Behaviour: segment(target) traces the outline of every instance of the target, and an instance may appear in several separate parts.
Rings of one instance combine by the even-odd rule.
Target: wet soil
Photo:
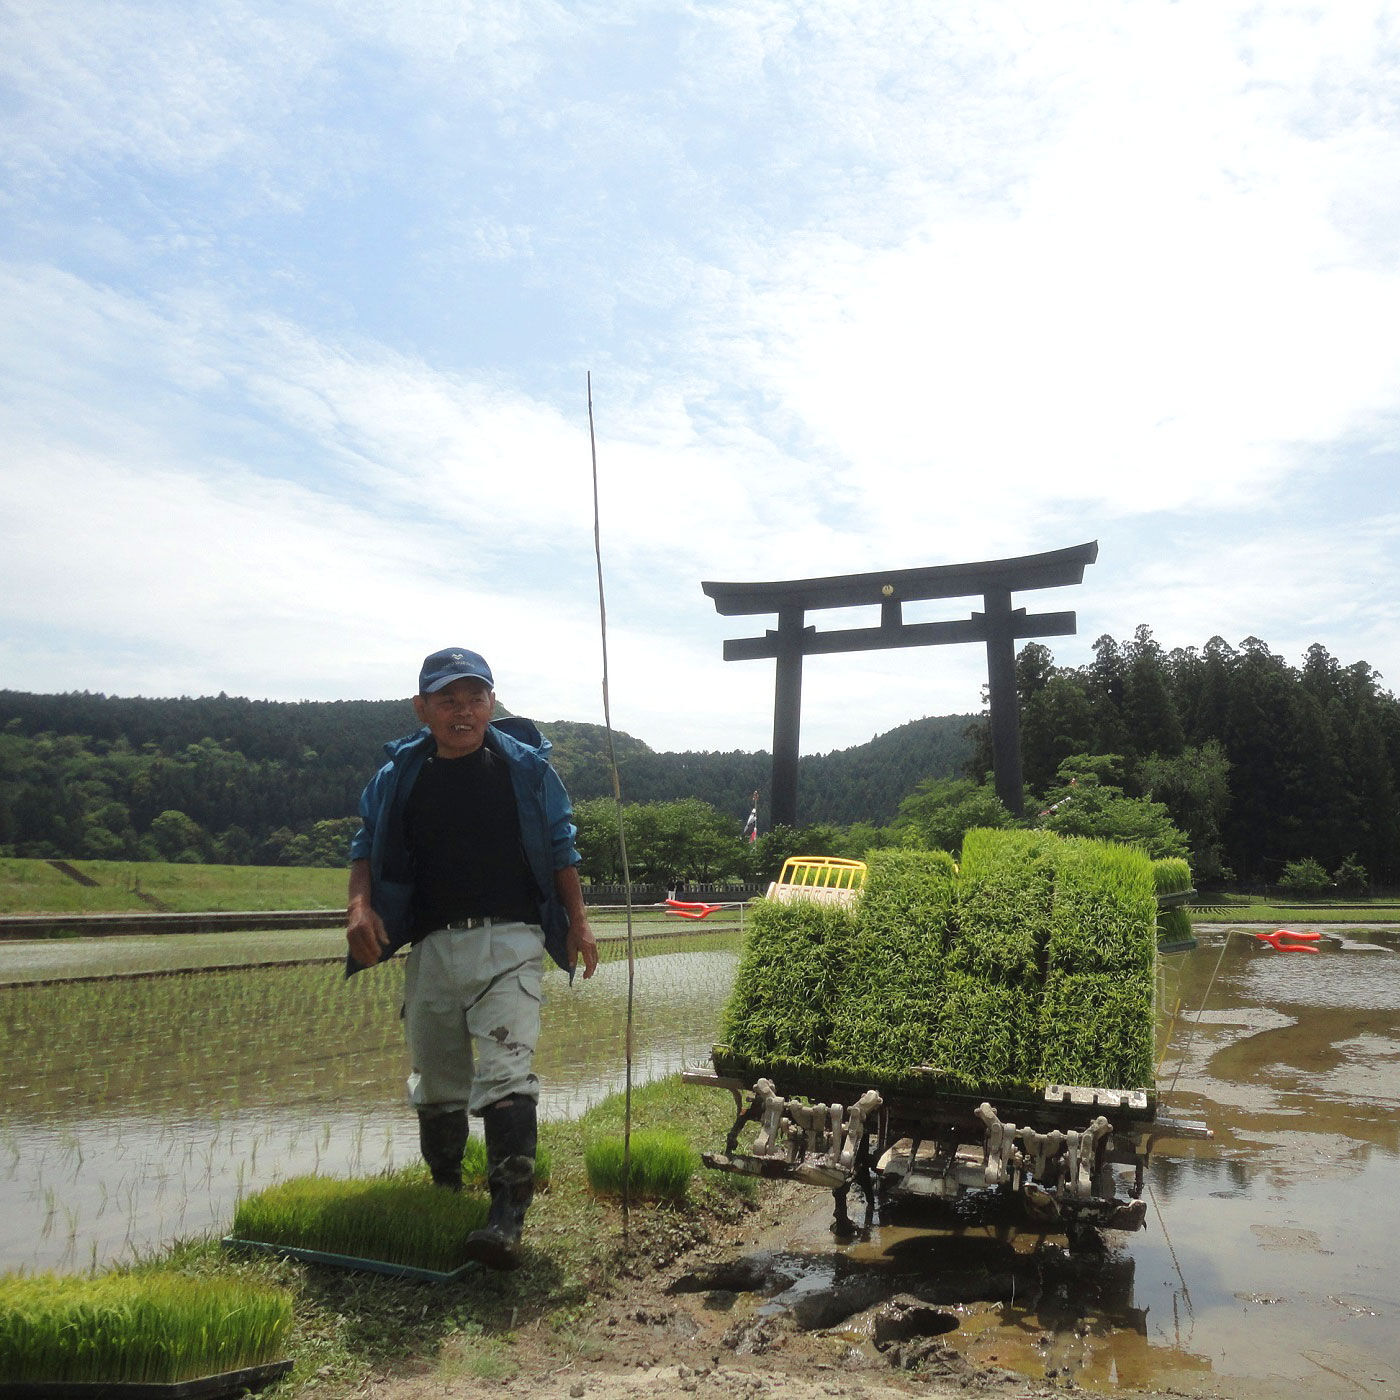
[[[760,1220],[655,1269],[639,1256],[633,1275],[598,1300],[585,1330],[568,1342],[544,1328],[517,1331],[510,1346],[508,1377],[475,1375],[470,1362],[447,1355],[419,1374],[377,1378],[361,1392],[375,1400],[420,1400],[445,1395],[471,1400],[520,1395],[536,1400],[625,1400],[639,1394],[694,1395],[699,1400],[780,1395],[786,1400],[902,1400],[911,1393],[938,1400],[954,1396],[1043,1397],[1063,1392],[1052,1381],[1036,1382],[993,1363],[970,1361],[945,1340],[961,1325],[958,1308],[933,1301],[926,1281],[848,1263],[840,1250],[811,1251],[782,1248],[796,1221],[819,1231],[830,1212],[824,1201],[815,1216],[809,1188],[784,1187]]]

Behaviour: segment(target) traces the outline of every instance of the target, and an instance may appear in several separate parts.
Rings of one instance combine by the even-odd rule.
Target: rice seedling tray
[[[1181,907],[1189,904],[1197,897],[1198,893],[1194,888],[1156,896],[1159,909]]]
[[[294,1364],[291,1359],[278,1361],[170,1383],[101,1381],[47,1381],[0,1382],[0,1400],[213,1400],[263,1388],[288,1373]]]
[[[226,1236],[220,1242],[228,1250],[246,1250],[349,1271],[368,1272],[413,1281],[440,1284],[458,1281],[480,1267],[478,1261],[470,1260],[452,1271],[439,1271],[383,1260],[345,1255],[300,1247]]]

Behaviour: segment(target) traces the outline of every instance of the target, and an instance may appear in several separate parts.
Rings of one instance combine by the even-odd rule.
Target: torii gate
[[[1003,803],[1018,816],[1023,808],[1018,704],[1015,681],[1015,640],[1074,634],[1078,625],[1073,610],[1033,615],[1011,605],[1012,592],[1082,583],[1084,567],[1097,559],[1097,540],[1065,549],[1007,559],[780,582],[750,583],[702,582],[721,616],[777,613],[779,625],[762,636],[724,641],[724,660],[776,658],[772,776],[772,823],[795,825],[803,656],[889,648],[982,641],[987,647],[990,723],[996,791]],[[901,607],[905,601],[980,596],[984,607],[966,620],[905,624]],[[819,632],[804,623],[806,611],[876,604],[881,608],[880,626]]]

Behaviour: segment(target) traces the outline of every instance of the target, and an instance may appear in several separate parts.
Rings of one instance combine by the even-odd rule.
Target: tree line
[[[1028,643],[1017,660],[1025,783],[1043,805],[1067,797],[1064,764],[1079,755],[1118,756],[1109,771],[1127,796],[1160,802],[1188,839],[1198,879],[1262,884],[1278,882],[1288,866],[1310,859],[1331,873],[1362,868],[1374,882],[1393,884],[1400,880],[1400,700],[1380,686],[1381,676],[1364,660],[1344,665],[1319,644],[1312,645],[1296,668],[1254,636],[1233,647],[1216,635],[1202,647],[1164,651],[1145,625],[1128,642],[1099,637],[1092,662],[1078,668],[1056,667],[1047,647]],[[974,768],[990,767],[990,738],[983,723],[978,729]]]
[[[861,856],[871,848],[894,845],[957,850],[970,827],[1020,824],[1138,844],[1154,857],[1187,857],[1198,885],[1278,885],[1300,893],[1349,892],[1400,882],[1400,704],[1366,661],[1345,665],[1316,643],[1295,668],[1253,636],[1234,647],[1214,636],[1203,647],[1164,651],[1144,625],[1127,641],[1099,637],[1090,664],[1060,668],[1046,646],[1030,642],[1017,656],[1025,816],[1015,818],[1000,802],[990,781],[990,731],[985,713],[967,726],[972,748],[961,774],[932,768],[899,800],[891,818],[826,820],[803,803],[807,826],[774,830],[736,855],[732,820],[699,842],[690,865],[651,834],[666,828],[662,811],[625,819],[628,847],[644,851],[638,866],[653,880],[666,868],[706,879],[718,852],[735,878],[772,878],[787,854]],[[616,814],[599,812],[589,860],[596,880],[617,879],[617,840],[604,827]],[[692,829],[708,832],[717,824],[692,812]]]
[[[1145,625],[1126,641],[1100,637],[1086,666],[1058,667],[1047,647],[1030,642],[1016,659],[1027,821],[1062,831],[1137,841],[1155,855],[1186,854],[1200,883],[1327,879],[1344,886],[1400,882],[1400,704],[1364,660],[1345,665],[1316,644],[1295,667],[1254,637],[1164,652]],[[381,758],[381,742],[416,727],[409,702],[261,702],[227,698],[153,700],[0,691],[0,853],[39,856],[339,865],[343,863],[360,789]],[[985,715],[923,718],[849,749],[800,760],[799,807],[806,825],[741,839],[752,792],[766,812],[771,761],[765,752],[657,753],[633,736],[615,734],[631,875],[646,883],[770,879],[786,854],[859,855],[881,844],[926,845],[956,850],[967,827],[1012,822],[989,783],[990,739]],[[602,883],[621,879],[606,732],[598,724],[542,723],[578,812],[585,875]]]
[[[343,864],[362,786],[383,758],[383,743],[418,727],[409,701],[275,702],[226,697],[155,699],[0,691],[0,854],[46,858],[145,859],[332,866]],[[969,715],[921,719],[852,749],[802,759],[799,776],[801,801],[814,818],[847,824],[871,810],[888,819],[911,787],[930,772],[955,773],[970,752]],[[711,752],[660,753],[627,734],[613,736],[625,798],[644,812],[669,801],[706,805],[732,826],[735,846],[755,790],[766,810],[770,763],[767,753]],[[599,725],[559,720],[540,724],[554,745],[553,760],[579,805],[612,793],[606,731]]]

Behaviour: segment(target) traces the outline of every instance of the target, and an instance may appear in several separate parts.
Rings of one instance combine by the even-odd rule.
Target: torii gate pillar
[[[772,768],[772,821],[795,826],[800,727],[801,690],[803,667],[803,609],[799,608],[779,608],[777,633]],[[790,798],[791,815],[779,815],[778,793]]]
[[[769,583],[702,583],[721,615],[777,614],[778,626],[763,636],[725,641],[725,660],[773,657],[776,663],[771,807],[773,824],[796,825],[802,670],[805,655],[972,641],[982,641],[987,649],[989,708],[994,774],[998,798],[1016,815],[1024,809],[1015,670],[1016,639],[1074,634],[1078,624],[1073,611],[1032,615],[1011,605],[1013,591],[1081,583],[1085,566],[1097,559],[1097,541],[1054,552],[993,561]],[[964,620],[907,624],[902,617],[903,602],[982,595],[983,609]],[[821,632],[804,624],[807,610],[874,604],[881,608],[879,626]]]

